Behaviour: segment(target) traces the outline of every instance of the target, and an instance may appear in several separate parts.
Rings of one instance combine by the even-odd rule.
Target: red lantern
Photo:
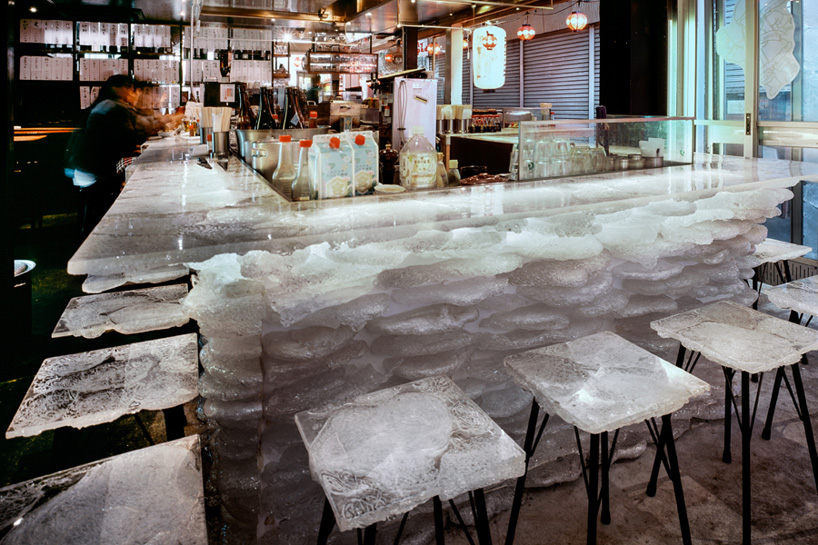
[[[497,40],[496,36],[489,32],[488,32],[482,40],[482,44],[485,48],[485,49],[490,51],[494,49],[497,44]]]
[[[572,32],[577,32],[582,31],[586,27],[587,23],[587,16],[583,13],[578,11],[574,11],[568,16],[566,20],[566,24]]]
[[[438,54],[441,50],[441,46],[435,42],[434,41],[429,44],[427,51],[430,55],[434,55]]]
[[[522,41],[526,41],[530,40],[534,38],[536,32],[532,25],[525,23],[518,29],[517,34],[518,38]]]
[[[387,53],[384,58],[385,62],[390,63],[392,63],[394,59],[394,57],[392,53]]]

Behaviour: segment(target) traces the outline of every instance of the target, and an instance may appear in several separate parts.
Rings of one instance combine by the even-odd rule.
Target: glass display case
[[[510,177],[522,181],[552,178],[621,170],[635,170],[692,163],[694,148],[694,135],[693,118],[669,117],[648,118],[620,118],[583,120],[519,121],[519,139],[510,159]]]
[[[368,74],[377,72],[377,54],[350,53],[328,52],[306,52],[306,71],[313,74],[329,73],[344,74]]]

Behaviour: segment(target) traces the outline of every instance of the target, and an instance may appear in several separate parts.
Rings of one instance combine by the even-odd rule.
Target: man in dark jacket
[[[124,181],[124,173],[117,172],[117,164],[121,158],[135,156],[138,147],[148,138],[144,126],[139,121],[135,107],[138,97],[133,80],[123,74],[110,77],[101,88],[99,96],[92,106],[85,126],[75,140],[70,161],[74,171],[74,185],[80,186],[84,212],[82,231],[86,236],[110,208],[120,191]]]

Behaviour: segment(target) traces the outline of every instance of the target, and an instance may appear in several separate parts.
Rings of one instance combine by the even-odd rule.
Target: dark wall
[[[600,2],[600,103],[605,105],[609,114],[654,115],[665,115],[667,111],[667,43],[668,9],[667,2],[660,0],[608,0]]]

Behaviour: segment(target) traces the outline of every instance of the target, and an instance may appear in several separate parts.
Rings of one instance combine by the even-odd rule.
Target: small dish
[[[406,188],[402,186],[393,184],[377,184],[374,188],[375,193],[388,194],[395,194],[405,192]]]

